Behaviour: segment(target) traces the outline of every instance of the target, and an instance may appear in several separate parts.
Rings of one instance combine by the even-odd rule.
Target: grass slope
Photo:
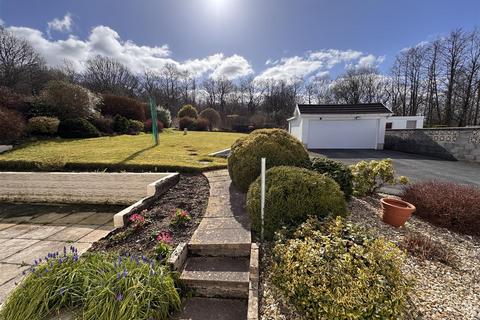
[[[244,134],[217,132],[190,132],[186,135],[178,131],[167,130],[160,135],[160,145],[154,148],[152,136],[148,134],[142,134],[135,136],[124,135],[120,136],[88,139],[56,139],[31,142],[0,155],[0,170],[55,170],[62,169],[63,165],[65,170],[152,171],[168,171],[195,172],[226,167],[226,160],[221,158],[209,157],[209,153],[229,148],[234,141]]]

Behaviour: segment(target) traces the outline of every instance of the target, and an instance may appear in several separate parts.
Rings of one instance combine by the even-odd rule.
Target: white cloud
[[[249,63],[244,57],[237,55],[233,55],[233,56],[223,59],[220,64],[213,72],[210,76],[214,79],[224,77],[230,79],[234,79],[246,76],[254,73],[253,69]]]
[[[50,36],[51,31],[65,32],[70,32],[72,28],[73,22],[72,18],[70,13],[67,13],[63,18],[63,19],[56,18],[53,20],[48,22],[47,25],[47,34]]]
[[[355,67],[360,68],[367,68],[376,67],[380,64],[385,60],[385,56],[381,56],[377,57],[371,54],[370,54],[360,58],[355,66]]]

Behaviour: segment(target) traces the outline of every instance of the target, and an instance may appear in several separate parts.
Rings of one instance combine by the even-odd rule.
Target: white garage
[[[303,142],[308,149],[383,149],[386,122],[387,118],[391,116],[391,111],[379,102],[374,104],[338,105],[312,105],[298,104],[295,110],[294,116],[288,120],[289,124],[289,132]]]

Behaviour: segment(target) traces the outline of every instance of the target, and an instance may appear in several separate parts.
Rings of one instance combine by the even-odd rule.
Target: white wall
[[[289,121],[289,133],[301,141],[302,140],[301,123],[301,118],[299,117],[296,118]]]
[[[416,129],[423,128],[424,118],[424,116],[392,116],[387,119],[387,123],[391,122],[392,124],[392,128],[390,129],[406,129],[407,127],[407,121],[416,121]]]

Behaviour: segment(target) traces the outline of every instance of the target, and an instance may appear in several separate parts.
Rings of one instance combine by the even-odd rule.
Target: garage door
[[[377,140],[378,120],[344,120],[340,121],[328,120],[317,120],[309,122],[308,143],[308,148],[315,149],[376,149],[377,145]]]

